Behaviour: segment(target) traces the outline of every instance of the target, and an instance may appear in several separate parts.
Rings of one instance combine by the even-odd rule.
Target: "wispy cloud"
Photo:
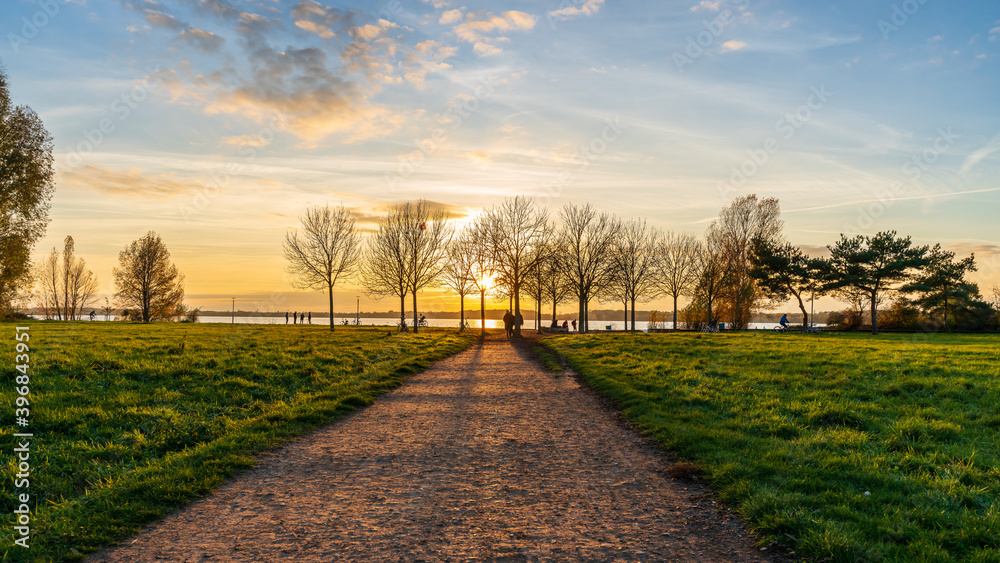
[[[586,0],[579,6],[569,6],[549,12],[548,15],[551,18],[556,18],[566,20],[584,16],[593,16],[599,12],[604,3],[604,0]]]
[[[964,161],[960,169],[959,173],[963,175],[967,173],[982,161],[1000,150],[1000,133],[990,140],[987,144],[971,153]]]

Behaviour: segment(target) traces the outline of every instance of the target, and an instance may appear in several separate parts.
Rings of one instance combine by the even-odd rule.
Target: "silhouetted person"
[[[308,322],[311,326],[311,312],[309,312],[308,315]]]
[[[572,324],[573,331],[576,331],[577,329],[577,321],[573,319]]]
[[[564,321],[562,324],[562,328],[567,331],[569,326],[568,321]]]
[[[285,314],[285,317],[286,325],[289,321],[289,315],[287,311]]]
[[[300,324],[305,324],[305,313],[302,313],[300,316]]]
[[[95,311],[92,310],[89,316],[90,317],[90,321],[94,321],[96,317],[96,315]]]
[[[508,309],[503,317],[503,321],[505,329],[506,337],[510,338],[513,333],[513,326],[514,318]]]
[[[292,317],[293,324],[297,324],[298,313],[297,312],[293,312]]]
[[[524,320],[522,315],[519,311],[514,318],[514,325],[517,330],[520,331],[520,329],[524,323]]]

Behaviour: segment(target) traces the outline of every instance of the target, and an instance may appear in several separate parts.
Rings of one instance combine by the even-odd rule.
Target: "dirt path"
[[[94,562],[355,561],[772,561],[772,554],[754,547],[735,518],[716,512],[701,488],[662,475],[666,462],[632,432],[622,427],[592,393],[579,387],[572,377],[552,377],[504,339],[493,338],[440,363],[383,397],[372,406],[270,454],[255,467],[203,499],[157,523],[119,547],[91,557]]]

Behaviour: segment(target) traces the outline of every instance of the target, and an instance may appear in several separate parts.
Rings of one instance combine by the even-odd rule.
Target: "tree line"
[[[908,302],[947,331],[961,321],[964,328],[992,329],[997,325],[997,309],[981,299],[978,287],[964,278],[975,269],[975,257],[960,259],[940,246],[918,246],[891,230],[873,235],[843,236],[829,247],[830,258],[811,258],[784,238],[778,199],[748,195],[731,201],[710,224],[703,237],[651,228],[643,219],[620,219],[589,204],[562,206],[553,222],[549,211],[520,195],[486,209],[468,225],[454,226],[443,210],[424,200],[394,205],[365,243],[358,235],[352,212],[343,206],[310,208],[302,219],[301,229],[287,233],[283,250],[299,287],[328,291],[332,316],[332,293],[337,283],[353,278],[373,298],[395,297],[400,300],[400,326],[406,326],[406,297],[412,298],[412,329],[418,329],[418,291],[428,287],[447,288],[460,297],[461,326],[465,326],[465,297],[479,297],[481,324],[485,327],[486,296],[510,301],[513,314],[520,314],[523,297],[533,301],[538,327],[543,307],[552,306],[554,324],[558,305],[575,301],[581,332],[589,331],[588,314],[593,301],[621,303],[625,309],[625,328],[636,331],[635,305],[665,296],[673,301],[673,326],[693,328],[724,322],[737,329],[747,328],[754,312],[769,310],[791,298],[798,305],[804,326],[810,323],[804,302],[811,296],[832,295],[850,304],[851,311],[869,310],[873,334],[879,331],[879,306],[891,297]],[[688,299],[688,306],[679,311],[678,300]]]

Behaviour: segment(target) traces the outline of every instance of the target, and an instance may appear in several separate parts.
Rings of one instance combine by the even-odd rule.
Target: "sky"
[[[566,203],[588,203],[624,218],[644,218],[655,227],[701,235],[723,205],[744,194],[779,198],[787,239],[818,256],[842,234],[870,234],[888,229],[977,258],[979,270],[971,277],[986,290],[1000,278],[1000,4],[994,1],[856,0],[823,3],[776,0],[539,1],[390,0],[371,2],[255,0],[4,0],[0,7],[0,60],[8,72],[14,101],[36,109],[54,140],[58,183],[46,237],[35,248],[39,258],[72,234],[77,250],[100,279],[102,296],[114,293],[112,272],[119,250],[151,229],[160,234],[184,276],[188,305],[228,310],[234,297],[240,310],[326,309],[323,293],[293,291],[280,247],[285,234],[310,205],[343,204],[357,211],[361,228],[368,231],[393,203],[422,198],[444,205],[459,225],[505,198],[525,194],[555,213]],[[390,310],[394,299],[374,303],[350,283],[337,290],[338,311],[352,309],[359,294],[363,308]],[[421,297],[428,310],[456,309],[457,302],[443,292],[428,289]]]

